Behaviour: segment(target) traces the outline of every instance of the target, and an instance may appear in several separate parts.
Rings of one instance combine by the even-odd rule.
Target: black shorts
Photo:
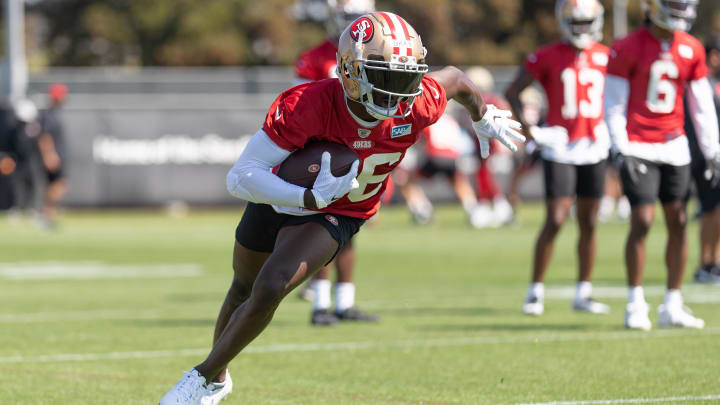
[[[691,173],[697,189],[698,199],[703,213],[707,213],[713,211],[720,203],[720,186],[713,187],[711,180],[706,179],[705,175],[706,165],[704,158],[694,159],[691,165]]]
[[[303,216],[296,216],[277,213],[270,205],[262,204],[248,203],[242,218],[236,229],[236,241],[246,248],[251,250],[270,253],[274,250],[276,238],[281,228],[313,222],[322,225],[338,243],[338,248],[335,255],[359,230],[366,220],[341,215],[321,213]]]
[[[644,204],[654,204],[658,198],[663,204],[673,202],[686,200],[689,194],[690,180],[690,165],[674,166],[666,164],[662,164],[635,158],[638,164],[637,175],[637,183],[633,182],[627,168],[627,163],[623,164],[620,170],[620,175],[624,193],[632,206]]]
[[[420,175],[424,177],[432,177],[437,174],[441,174],[448,177],[453,177],[457,171],[456,161],[454,159],[434,157],[435,158],[428,158],[420,168],[419,171]]]
[[[607,165],[606,159],[595,164],[585,165],[576,165],[559,163],[547,160],[543,160],[543,169],[545,185],[545,194],[547,199],[576,196],[582,198],[600,198],[604,193],[605,178]]]

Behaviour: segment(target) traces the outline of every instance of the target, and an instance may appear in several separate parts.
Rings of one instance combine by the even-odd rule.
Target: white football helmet
[[[584,49],[590,46],[594,42],[598,42],[603,39],[604,9],[598,0],[557,0],[555,12],[562,33],[565,39],[578,49]]]
[[[697,7],[700,0],[642,0],[642,9],[650,20],[659,27],[672,31],[676,30],[689,31],[693,24],[697,16]]]
[[[328,18],[326,24],[326,28],[330,37],[337,40],[341,34],[349,24],[361,16],[375,11],[375,0],[327,0],[328,8]]]
[[[362,16],[351,23],[340,36],[337,57],[337,74],[342,83],[346,97],[362,104],[370,115],[377,119],[402,118],[410,114],[415,98],[422,94],[421,80],[429,68],[425,63],[426,51],[417,32],[400,16],[387,12],[375,12]]]

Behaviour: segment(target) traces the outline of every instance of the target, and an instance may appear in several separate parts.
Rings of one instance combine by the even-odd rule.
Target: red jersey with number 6
[[[422,129],[435,123],[443,113],[447,104],[445,90],[432,78],[424,77],[421,84],[424,90],[421,96],[416,98],[411,112],[407,117],[386,119],[371,128],[360,125],[348,111],[342,85],[336,78],[300,84],[282,93],[271,106],[262,129],[277,145],[291,152],[303,148],[307,142],[321,140],[344,144],[353,149],[361,158],[357,179],[361,186],[320,211],[360,218],[369,218],[376,213],[380,205],[380,198],[386,188],[389,174],[400,162],[408,148],[415,143]],[[399,113],[407,106],[401,104]]]
[[[706,77],[705,51],[699,41],[689,34],[679,30],[675,31],[672,40],[662,42],[654,37],[647,28],[641,28],[615,43],[612,48],[608,74],[629,80],[630,91],[627,109],[627,124],[628,138],[630,142],[654,143],[664,143],[685,134],[683,127],[684,123],[683,96],[686,84],[690,81],[698,80]]]
[[[564,42],[559,42],[542,47],[526,59],[525,68],[544,88],[548,102],[547,126],[563,126],[568,132],[570,142],[585,138],[596,139],[595,129],[603,120],[603,100],[605,77],[609,56],[609,48],[599,43],[594,43],[586,49],[579,50]]]

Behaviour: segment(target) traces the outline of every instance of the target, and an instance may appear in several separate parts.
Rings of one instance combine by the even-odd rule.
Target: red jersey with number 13
[[[671,41],[662,42],[654,37],[647,28],[641,28],[615,43],[612,48],[608,74],[629,80],[630,91],[627,109],[627,124],[628,138],[630,142],[654,143],[663,143],[684,135],[684,119],[683,98],[685,87],[688,82],[704,78],[707,73],[704,49],[698,40],[689,34],[682,31],[676,30]]]
[[[443,113],[447,104],[445,90],[432,78],[424,77],[421,84],[424,89],[422,95],[416,98],[411,112],[407,117],[386,119],[373,128],[363,127],[349,114],[341,82],[336,78],[300,84],[282,93],[271,106],[262,129],[277,145],[291,152],[304,147],[306,143],[313,141],[329,141],[343,144],[354,150],[360,157],[361,162],[357,177],[360,187],[320,211],[360,218],[368,218],[376,213],[380,205],[380,198],[387,185],[388,175],[400,162],[408,148],[415,143],[422,129],[435,123]],[[401,105],[399,112],[406,106]]]
[[[548,101],[547,126],[563,126],[568,132],[570,143],[585,137],[595,140],[595,128],[603,121],[603,100],[605,77],[609,56],[609,48],[599,43],[594,43],[586,49],[578,50],[564,41],[542,47],[526,59],[525,68],[543,87]]]

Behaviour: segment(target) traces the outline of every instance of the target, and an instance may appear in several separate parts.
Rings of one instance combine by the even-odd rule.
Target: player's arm
[[[626,117],[630,88],[629,81],[624,77],[608,74],[606,78],[604,97],[605,118],[611,138],[613,151],[625,155],[628,151],[627,115]]]
[[[530,135],[528,130],[529,126],[524,116],[523,110],[523,105],[520,98],[520,94],[533,83],[534,78],[531,74],[525,67],[521,67],[518,71],[513,81],[507,89],[506,88],[505,96],[509,103],[514,116],[523,126],[523,132],[526,137]]]
[[[697,139],[699,147],[706,159],[710,160],[717,159],[720,149],[718,125],[718,119],[716,114],[715,105],[712,88],[708,79],[704,77],[700,79],[689,82],[687,95],[689,112],[697,135]]]
[[[53,171],[58,169],[61,164],[61,160],[58,153],[56,149],[54,140],[50,134],[45,131],[38,139],[37,143],[41,156],[43,163],[47,169]]]
[[[489,157],[489,140],[494,137],[514,153],[517,149],[514,141],[525,142],[525,137],[515,131],[521,130],[521,124],[511,119],[512,112],[498,109],[492,105],[486,105],[483,100],[480,91],[466,75],[459,68],[449,66],[427,75],[438,82],[445,90],[447,99],[452,99],[463,105],[470,115],[473,122],[473,126],[479,141],[482,158]]]
[[[252,136],[247,146],[231,170],[227,173],[226,182],[227,188],[231,195],[251,202],[285,206],[305,207],[312,209],[322,209],[351,190],[358,183],[355,179],[359,162],[355,162],[349,173],[341,177],[334,177],[330,171],[330,156],[327,152],[323,154],[320,171],[312,189],[303,188],[285,181],[272,172],[272,168],[283,162],[291,153],[274,143],[262,129]]]

